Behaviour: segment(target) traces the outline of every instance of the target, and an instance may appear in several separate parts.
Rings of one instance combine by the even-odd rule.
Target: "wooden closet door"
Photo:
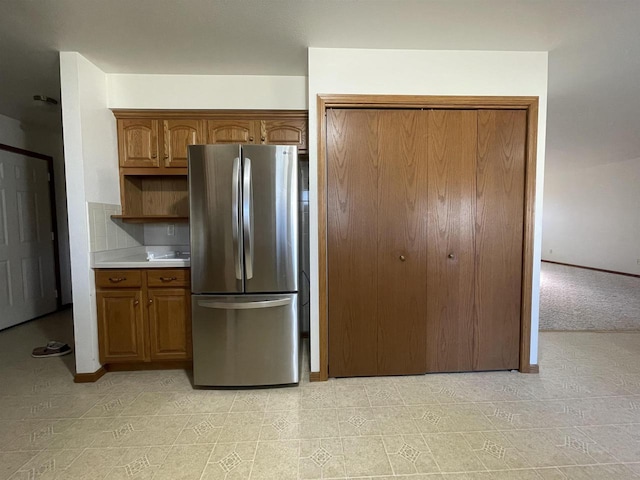
[[[377,343],[378,347],[377,374],[382,375],[425,373],[426,369],[426,317],[427,287],[426,276],[427,228],[427,112],[416,110],[390,110],[378,112],[378,175],[377,294]]]
[[[478,112],[477,200],[475,293],[477,317],[476,350],[474,354],[474,370],[518,369],[519,363],[524,200],[526,121],[526,112],[515,110],[490,110]]]
[[[329,346],[329,373],[332,377],[377,375],[377,305],[375,297],[377,290],[377,203],[378,113],[370,110],[345,110],[329,109],[327,113],[327,215],[327,242]]]
[[[474,342],[474,267],[475,197],[477,141],[477,112],[458,110],[433,110],[429,112],[428,133],[428,192],[429,210],[427,272],[428,316],[427,327],[427,372],[437,372],[472,371],[472,357]]]

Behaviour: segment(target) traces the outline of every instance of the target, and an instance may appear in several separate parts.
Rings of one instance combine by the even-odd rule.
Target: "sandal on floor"
[[[72,349],[68,344],[54,341],[49,341],[46,346],[33,349],[32,353],[32,357],[36,358],[55,357],[62,356],[71,353]]]

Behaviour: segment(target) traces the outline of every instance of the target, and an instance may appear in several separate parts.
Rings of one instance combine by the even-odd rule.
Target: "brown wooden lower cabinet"
[[[119,270],[105,269],[96,271],[99,349],[101,364],[131,364],[132,368],[152,366],[154,362],[169,363],[179,361],[189,361],[192,357],[189,269],[133,269]]]

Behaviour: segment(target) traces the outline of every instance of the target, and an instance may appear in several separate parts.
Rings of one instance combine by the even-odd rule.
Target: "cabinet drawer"
[[[96,288],[115,288],[138,287],[142,286],[142,276],[140,270],[132,269],[112,270],[108,269],[103,270],[96,270]]]
[[[190,282],[190,269],[154,269],[152,270],[147,270],[147,285],[150,287],[159,287],[182,286],[189,286]]]

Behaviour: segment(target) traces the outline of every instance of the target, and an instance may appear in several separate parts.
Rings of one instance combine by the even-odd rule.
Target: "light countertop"
[[[161,256],[173,252],[189,252],[189,246],[182,245],[180,246],[143,246],[121,249],[97,252],[91,253],[91,267],[98,269],[102,268],[106,269],[111,268],[115,269],[130,268],[181,268],[190,266],[190,260],[185,258],[164,259],[152,261],[148,260],[149,253],[153,253],[157,256]]]

